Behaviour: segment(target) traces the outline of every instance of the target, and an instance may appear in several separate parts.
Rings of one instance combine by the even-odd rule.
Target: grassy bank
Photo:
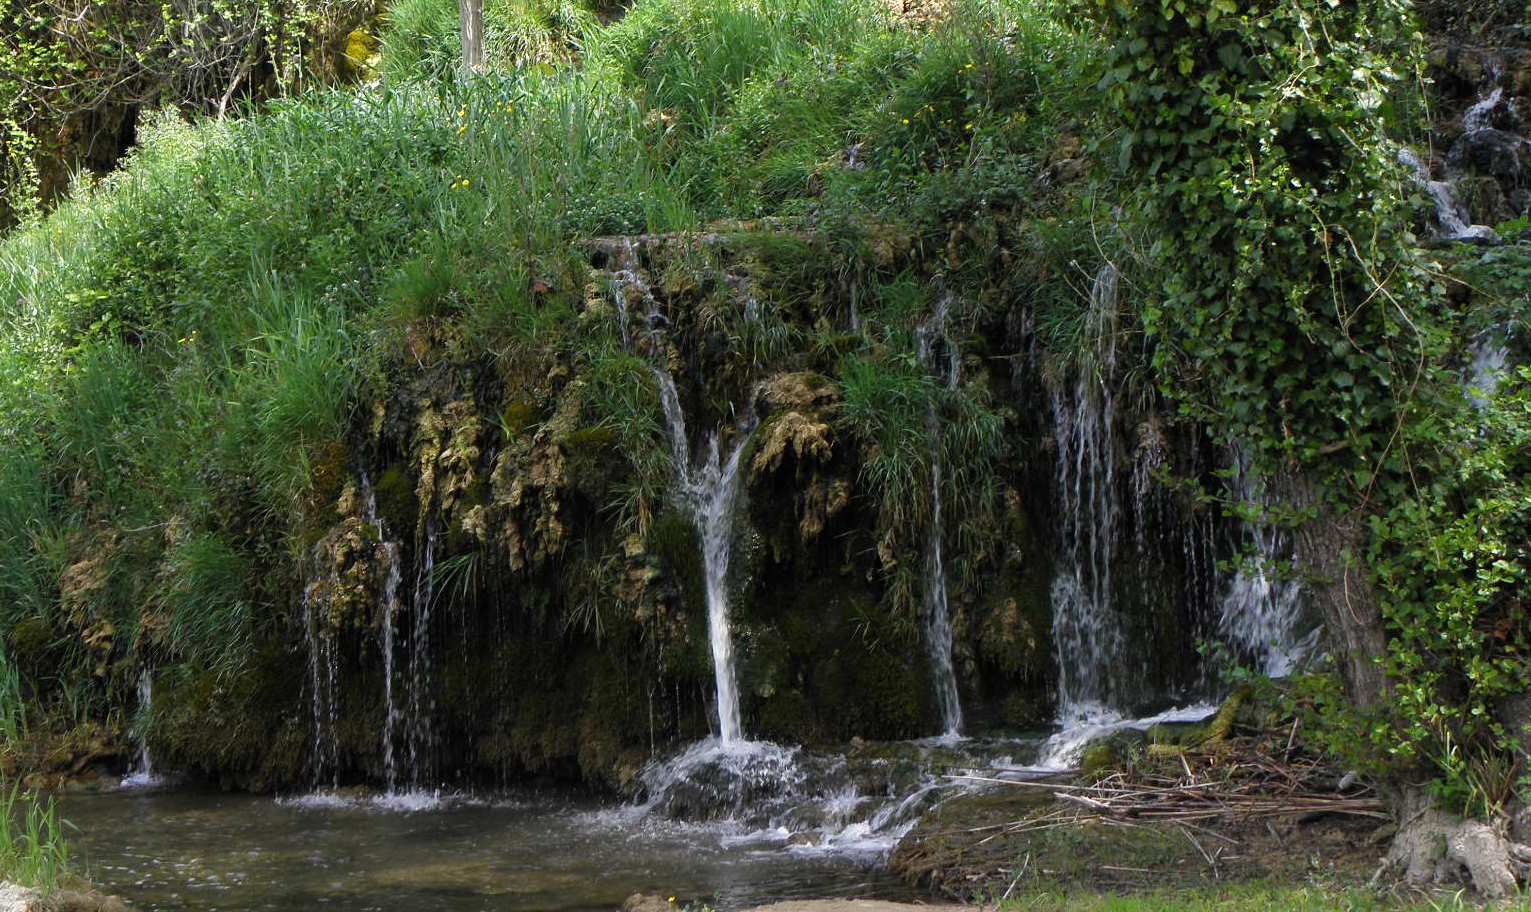
[[[1262,882],[1188,891],[1168,891],[1122,896],[1044,891],[1018,893],[999,903],[1000,912],[1455,912],[1480,909],[1481,905],[1458,893],[1423,897],[1386,893],[1356,887]],[[1509,912],[1523,912],[1531,907],[1531,900],[1522,899],[1494,907]]]

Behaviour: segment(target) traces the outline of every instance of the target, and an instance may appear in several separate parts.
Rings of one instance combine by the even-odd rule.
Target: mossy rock
[[[8,636],[8,645],[10,657],[20,669],[28,673],[34,674],[49,664],[50,652],[55,636],[49,623],[41,618],[31,617],[17,622],[11,629]]]
[[[502,411],[500,417],[500,427],[507,443],[517,440],[531,427],[539,421],[539,414],[534,404],[522,397],[508,403]]]
[[[614,428],[599,425],[575,429],[563,437],[561,444],[566,457],[567,472],[571,485],[599,503],[611,479],[623,469],[624,459],[617,446],[619,435]]]
[[[1134,729],[1123,729],[1107,735],[1089,744],[1081,755],[1080,774],[1085,781],[1094,782],[1130,766],[1143,752],[1148,739],[1145,733]]]
[[[414,529],[419,511],[419,503],[415,484],[403,463],[394,463],[385,470],[374,485],[374,490],[379,516],[392,534],[399,535]]]
[[[684,605],[690,613],[705,612],[705,574],[701,552],[701,537],[689,518],[677,511],[671,510],[661,514],[651,526],[646,544],[646,550],[657,557],[663,570],[673,578],[681,594]]]
[[[352,453],[350,448],[340,440],[314,447],[310,459],[310,490],[309,501],[322,516],[323,522],[331,522],[336,517],[332,509],[348,479]],[[331,511],[324,514],[327,507]]]

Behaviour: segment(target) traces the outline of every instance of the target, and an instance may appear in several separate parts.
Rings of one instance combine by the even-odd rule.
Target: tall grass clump
[[[27,733],[26,708],[23,698],[19,671],[7,657],[3,649],[0,649],[0,742],[15,742],[21,740]]]
[[[0,879],[38,891],[46,895],[56,891],[68,875],[70,858],[69,849],[62,831],[67,824],[59,818],[54,800],[20,792],[14,784],[8,791],[0,790]]]
[[[591,5],[583,0],[487,0],[483,6],[485,63],[491,70],[508,71],[530,65],[553,66],[569,63],[576,58],[590,33],[600,25]],[[388,6],[382,37],[381,73],[388,81],[401,82],[417,79],[447,80],[459,76],[462,67],[457,0],[397,0]]]

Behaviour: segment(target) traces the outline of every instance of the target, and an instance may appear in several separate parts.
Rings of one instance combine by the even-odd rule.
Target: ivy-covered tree
[[[1123,124],[1120,164],[1137,179],[1142,220],[1155,234],[1150,257],[1162,283],[1142,312],[1159,382],[1169,397],[1222,441],[1240,446],[1292,513],[1296,563],[1325,622],[1328,644],[1361,727],[1351,729],[1351,748],[1379,760],[1404,823],[1391,857],[1412,878],[1432,878],[1442,857],[1462,865],[1485,895],[1502,895],[1516,886],[1513,844],[1488,823],[1458,820],[1434,807],[1460,758],[1453,738],[1472,737],[1512,770],[1518,758],[1502,724],[1441,707],[1454,694],[1480,692],[1473,714],[1491,716],[1495,701],[1523,692],[1526,678],[1515,629],[1480,630],[1494,603],[1511,602],[1522,558],[1512,541],[1521,523],[1517,480],[1497,481],[1492,502],[1464,492],[1486,490],[1483,465],[1460,460],[1462,435],[1439,430],[1460,409],[1460,396],[1442,358],[1450,338],[1450,315],[1435,298],[1413,247],[1405,179],[1383,130],[1397,49],[1408,47],[1409,21],[1403,0],[1097,0],[1114,42],[1104,82]]]
[[[1430,347],[1428,303],[1408,242],[1397,164],[1381,134],[1380,112],[1391,73],[1376,46],[1400,27],[1402,11],[1398,0],[1267,0],[1243,4],[1228,0],[1100,0],[1116,40],[1105,82],[1124,124],[1120,161],[1142,179],[1145,222],[1157,233],[1151,255],[1164,284],[1142,320],[1155,345],[1155,366],[1162,385],[1182,410],[1246,452],[1293,507],[1313,514],[1298,535],[1299,562],[1320,580],[1315,588],[1351,699],[1364,708],[1380,702],[1387,687],[1376,659],[1385,651],[1376,602],[1353,562],[1380,477],[1403,459],[1393,443]]]

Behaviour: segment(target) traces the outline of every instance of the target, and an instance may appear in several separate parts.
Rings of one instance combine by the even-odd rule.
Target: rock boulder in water
[[[1464,134],[1451,149],[1446,158],[1447,171],[1454,174],[1475,174],[1492,176],[1510,188],[1526,186],[1531,172],[1531,144],[1518,135],[1494,128],[1485,128]]]

